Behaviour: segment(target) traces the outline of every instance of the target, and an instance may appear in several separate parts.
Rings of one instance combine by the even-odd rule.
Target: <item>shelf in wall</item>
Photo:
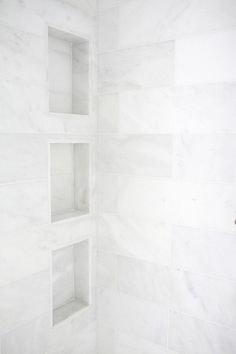
[[[55,250],[52,253],[52,318],[53,326],[80,312],[88,307],[90,303],[90,249],[89,240],[87,239],[66,247]]]
[[[90,205],[89,200],[89,143],[78,143],[58,142],[56,143],[50,143],[50,189],[51,221],[54,222],[84,215],[89,214]]]
[[[48,27],[48,69],[49,91],[49,113],[66,115],[75,117],[86,116],[88,115],[89,108],[89,43],[87,39],[73,35],[51,27]]]

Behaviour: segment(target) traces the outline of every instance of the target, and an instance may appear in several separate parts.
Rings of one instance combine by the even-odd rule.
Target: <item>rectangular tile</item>
[[[2,287],[0,293],[0,333],[4,333],[12,330],[16,327],[27,323],[47,312],[49,312],[50,300],[49,271],[44,271],[30,276],[18,281]]]
[[[188,86],[170,87],[163,87],[155,89],[151,89],[145,88],[141,89],[123,90],[117,94],[104,94],[99,96],[99,127],[101,132],[108,133],[119,133],[124,134],[128,133],[139,134],[169,134],[183,134],[187,133],[189,134],[236,133],[236,127],[235,115],[236,105],[236,85],[233,83],[220,83]]]
[[[45,85],[30,84],[30,85],[19,80],[12,83],[12,80],[1,79],[0,93],[1,115],[1,123],[0,132],[7,133],[29,133],[42,131],[45,121],[44,115],[46,99],[46,89]],[[14,105],[11,103],[14,102]]]
[[[2,336],[1,354],[33,354],[41,354],[48,351],[49,347],[49,334],[50,330],[49,325],[50,321],[49,316],[45,315],[33,321],[28,324],[21,326],[14,330]]]
[[[227,31],[224,31],[212,33],[194,37],[177,40],[175,47],[175,69],[176,85],[183,85],[195,83],[226,82],[235,81],[236,77],[236,70],[234,65],[236,58],[236,52],[234,44],[236,40],[236,30],[231,30]]]
[[[126,334],[131,336],[140,337],[154,344],[166,345],[167,324],[168,313],[166,308],[150,302],[143,302],[133,297],[121,294],[117,296],[116,311],[116,329],[119,333]]]
[[[46,48],[44,38],[40,36],[33,35],[23,32],[18,31],[3,25],[1,25],[0,44],[0,49],[2,54],[0,58],[0,77],[10,80],[21,80],[30,84],[45,84],[46,80],[46,63],[45,58]]]
[[[210,135],[186,134],[184,135],[176,136],[174,139],[174,162],[175,160],[174,173],[175,177],[180,180],[198,181],[221,182],[234,182],[236,175],[236,169],[234,161],[235,160],[234,151],[236,151],[236,135],[232,134],[226,134]]]
[[[0,148],[1,152],[0,159],[0,165],[5,167],[0,170],[0,183],[17,181],[31,179],[38,179],[47,178],[48,174],[47,167],[47,139],[41,135],[20,134],[0,134]]]
[[[169,205],[169,209],[174,225],[181,225],[196,228],[205,228],[205,229],[231,233],[235,233],[235,225],[234,225],[236,201],[235,202],[236,185],[228,183],[209,183],[187,182],[172,183],[172,196],[169,198],[173,200]]]
[[[25,227],[31,225],[34,223],[48,222],[48,186],[47,181],[37,181],[33,182],[25,182],[13,184],[1,185],[0,188],[0,212],[2,216],[2,221],[0,227],[1,232],[6,232],[11,231]]]
[[[174,310],[190,314],[200,319],[212,321],[222,325],[233,327],[235,327],[236,319],[236,306],[234,301],[236,294],[236,285],[234,282],[226,281],[222,279],[218,279],[201,276],[185,272],[176,271],[172,273],[171,305]]]
[[[168,306],[169,302],[170,280],[170,275],[168,269],[153,263],[131,258],[127,257],[119,256],[117,258],[118,290],[129,295],[148,301]]]
[[[145,135],[139,135],[133,136],[129,135],[125,136],[125,135],[115,137],[113,136],[102,136],[98,145],[98,154],[99,158],[98,163],[98,169],[102,172],[141,175],[147,176],[168,177],[172,177],[172,137],[169,135],[161,135],[153,135],[149,136]]]
[[[134,177],[110,174],[100,174],[99,177],[100,199],[100,212],[102,212],[125,215],[130,217],[155,219],[156,222],[165,222],[171,219],[170,208],[172,198],[171,189],[172,191],[172,186],[170,182],[163,179],[155,179],[139,177]]]
[[[121,47],[127,47],[155,42],[162,40],[166,40],[175,39],[186,35],[202,33],[214,30],[221,30],[235,26],[236,10],[235,2],[231,0],[224,1],[224,0],[191,1],[187,0],[168,0],[158,2],[154,0],[120,0],[119,43]]]
[[[183,270],[199,273],[205,275],[211,275],[224,277],[236,281],[235,257],[236,243],[235,235],[189,228],[179,227],[173,227],[173,262],[174,266]]]
[[[116,215],[104,214],[100,216],[99,225],[99,232],[98,245],[99,249],[104,251],[145,260],[162,265],[170,265],[171,247],[171,230],[168,225],[159,223],[154,220],[142,218],[129,217],[124,215]]]
[[[148,87],[157,87],[170,85],[174,83],[174,46],[173,42],[167,42],[150,46],[146,46],[103,54],[99,56],[99,67],[100,89],[101,91],[112,92],[123,89],[128,89]]]
[[[192,317],[189,317],[185,315],[179,314],[172,312],[170,319],[170,332],[169,345],[171,349],[178,351],[181,353],[202,354],[202,353],[207,354],[226,354],[234,354],[236,349],[236,331],[234,330],[219,326],[216,326],[212,324],[198,320]]]

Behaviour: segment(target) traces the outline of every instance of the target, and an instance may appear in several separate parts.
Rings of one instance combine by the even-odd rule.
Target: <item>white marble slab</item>
[[[48,351],[49,347],[49,335],[50,331],[49,322],[49,317],[50,316],[46,315],[39,318],[8,333],[2,336],[1,354],[33,354],[41,354]]]
[[[233,83],[218,83],[206,85],[202,85],[175,87],[169,87],[154,89],[149,89],[145,88],[141,89],[123,90],[118,94],[104,94],[99,96],[99,127],[101,132],[108,133],[132,133],[136,134],[145,133],[151,134],[158,133],[190,133],[231,133],[236,132],[235,113],[236,108],[235,91],[236,85]]]
[[[121,294],[117,296],[116,309],[116,320],[115,327],[118,332],[129,335],[134,336],[140,337],[155,344],[165,345],[166,343],[167,319],[168,317],[166,308],[150,302],[145,302],[138,300],[134,297]]]
[[[235,67],[236,53],[235,45],[236,39],[236,30],[229,30],[227,31],[223,31],[177,40],[175,44],[175,77],[177,85],[183,85],[197,83],[226,82],[236,81],[236,71]]]
[[[25,83],[22,81],[14,81],[14,85],[11,80],[10,80],[1,79],[0,93],[1,115],[1,122],[0,133],[29,133],[42,131],[46,120],[44,114],[46,107],[46,89],[45,85],[37,85]],[[14,102],[14,105],[11,103]]]
[[[113,254],[99,250],[98,254],[97,255],[97,280],[96,284],[97,284],[98,291],[102,291],[105,289],[117,290],[117,257]]]
[[[99,231],[98,246],[100,250],[114,254],[118,254],[148,261],[163,265],[170,265],[171,249],[171,230],[168,225],[159,223],[154,220],[141,218],[135,218],[122,215],[102,214],[99,220]]]
[[[98,171],[105,172],[138,175],[164,177],[168,178],[172,176],[172,137],[169,135],[154,135],[150,136],[138,135],[134,136],[126,135],[116,137],[112,136],[104,136],[101,138],[97,147],[99,159],[98,162]]]
[[[234,301],[236,294],[236,284],[233,282],[198,275],[185,272],[176,271],[172,273],[171,307],[175,310],[183,312],[192,315],[197,318],[210,321],[233,328],[235,327],[236,319],[236,306]]]
[[[174,177],[180,180],[198,181],[219,182],[234,182],[236,175],[236,168],[234,162],[234,151],[236,151],[236,135],[232,134],[204,135],[192,134],[186,134],[184,135],[176,136],[174,139]]]
[[[104,9],[112,7],[117,5],[118,4],[118,0],[100,0],[98,1],[99,9]]]
[[[153,302],[164,306],[168,306],[169,302],[170,282],[170,275],[169,270],[165,267],[160,266],[156,264],[128,257],[118,256],[117,258],[118,290],[123,293],[145,300],[149,302]]]
[[[0,186],[0,212],[2,216],[0,228],[1,232],[12,231],[26,226],[33,225],[39,223],[44,223],[48,221],[48,186],[47,181],[35,181],[33,182],[21,182],[14,184],[8,184]]]
[[[165,223],[167,220],[171,220],[171,213],[170,207],[173,202],[172,185],[169,180],[161,179],[156,179],[132,176],[109,174],[99,174],[99,188],[100,198],[99,211],[103,213],[121,214],[129,217],[142,218],[148,218],[153,219],[157,222]]]
[[[236,349],[236,331],[231,329],[219,326],[198,320],[192,317],[176,313],[171,313],[170,322],[170,332],[169,345],[171,349],[176,350],[181,353],[202,354],[202,353],[207,354],[221,354],[225,353],[230,354],[234,354]]]
[[[213,30],[220,30],[229,28],[236,25],[235,17],[236,13],[235,1],[231,0],[224,1],[220,0],[215,1],[211,0],[204,1],[174,0],[161,1],[149,0],[130,0],[132,1],[121,0],[119,9],[120,13],[119,30],[119,43],[121,47],[127,47],[156,42],[162,40],[166,40],[175,39],[186,35],[202,33]]]
[[[235,233],[235,223],[234,225],[236,203],[235,199],[236,187],[235,183],[210,183],[188,182],[184,182],[176,183],[178,182],[172,184],[172,191],[170,199],[172,201],[169,206],[169,210],[174,224],[198,228],[204,228],[208,230],[212,230],[229,233]]]
[[[45,271],[27,277],[23,279],[5,286],[2,286],[0,290],[0,333],[2,334],[11,331],[17,327],[28,323],[34,319],[44,314],[49,312],[50,300],[50,290],[49,277],[50,279],[49,271]]]
[[[227,279],[236,280],[235,260],[236,240],[234,234],[226,234],[213,231],[211,232],[198,229],[179,227],[173,227],[173,262],[174,266],[183,270],[194,272],[204,275],[210,275],[223,277]]]
[[[41,135],[19,134],[0,134],[0,165],[5,167],[0,169],[0,183],[24,180],[47,178],[47,139]]]
[[[114,50],[118,49],[118,37],[119,33],[118,30],[119,12],[119,8],[117,7],[106,8],[108,9],[99,12],[98,25],[98,49],[100,53],[106,52],[107,51]]]
[[[2,54],[0,58],[0,77],[9,80],[20,80],[29,84],[44,84],[46,81],[46,55],[45,41],[43,37],[15,30],[2,24],[1,26],[0,41],[0,49]]]
[[[167,42],[165,43],[161,43],[150,46],[144,46],[117,52],[112,52],[100,55],[99,58],[99,74],[100,90],[107,92],[115,91],[123,89],[128,89],[148,87],[157,87],[170,85],[174,83],[174,42]]]

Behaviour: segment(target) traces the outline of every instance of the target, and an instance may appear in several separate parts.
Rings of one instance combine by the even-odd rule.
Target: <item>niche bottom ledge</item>
[[[77,300],[74,300],[54,310],[53,311],[53,325],[55,325],[59,323],[81,311],[84,310],[90,306],[88,304]]]
[[[68,219],[75,217],[87,215],[90,213],[88,211],[74,210],[73,210],[66,213],[58,214],[53,214],[51,217],[52,222],[55,222]]]

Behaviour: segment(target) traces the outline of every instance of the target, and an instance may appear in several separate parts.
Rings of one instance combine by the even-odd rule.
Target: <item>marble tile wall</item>
[[[91,143],[92,166],[94,166],[94,136],[96,125],[96,106],[94,98],[96,93],[96,15],[97,7],[96,0],[79,0],[75,1],[51,0],[44,1],[32,0],[21,1],[17,0],[3,0],[0,4],[0,104],[1,109],[0,120],[0,215],[0,354],[67,354],[78,353],[96,354],[96,321],[94,299],[91,308],[79,316],[67,320],[60,325],[51,327],[51,273],[50,266],[52,250],[90,238],[92,243],[92,289],[94,294],[95,278],[96,231],[95,212],[95,175],[93,170],[91,177],[91,189],[92,211],[91,216],[53,224],[50,224],[48,162],[49,142],[60,140],[71,142],[88,139]],[[66,31],[73,32],[91,39],[91,55],[90,59],[91,77],[91,99],[90,116],[79,119],[61,116],[53,117],[48,114],[49,107],[48,63],[48,25],[54,26]]]
[[[97,299],[98,303],[98,354],[234,354],[236,350],[236,292],[235,271],[236,231],[234,223],[236,208],[235,161],[234,157],[236,136],[235,113],[236,108],[235,69],[236,4],[234,0],[166,0],[99,0],[99,125],[97,173],[99,190],[98,265]]]

